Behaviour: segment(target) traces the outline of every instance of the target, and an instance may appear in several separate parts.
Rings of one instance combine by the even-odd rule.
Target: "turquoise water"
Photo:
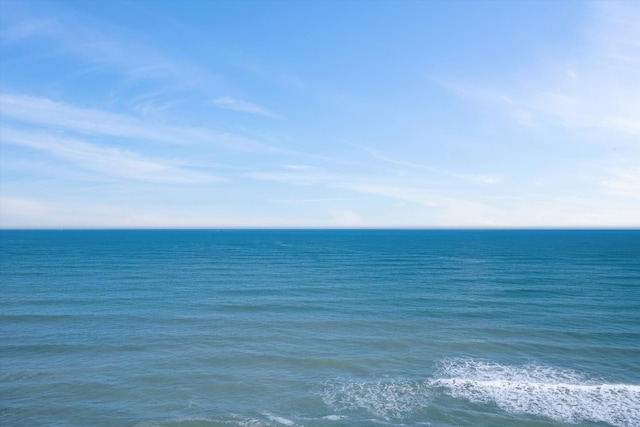
[[[475,231],[269,230],[113,231],[1,231],[0,394],[0,425],[13,426],[389,426],[608,426],[640,426],[640,231]]]

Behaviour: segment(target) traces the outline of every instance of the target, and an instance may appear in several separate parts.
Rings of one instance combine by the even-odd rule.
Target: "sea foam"
[[[334,381],[326,383],[323,398],[325,404],[337,410],[365,410],[376,416],[387,420],[403,418],[408,414],[428,405],[430,395],[427,382],[421,381],[396,380],[378,380],[374,381]]]
[[[568,423],[578,423],[583,421],[602,422],[621,427],[640,426],[640,386],[628,384],[613,384],[598,382],[572,370],[563,370],[531,364],[520,366],[512,366],[489,362],[473,360],[448,360],[441,364],[438,375],[429,383],[434,387],[443,388],[450,396],[478,403],[493,403],[503,410],[512,413],[523,413],[541,416]]]
[[[402,419],[419,410],[427,409],[432,398],[438,394],[445,394],[457,399],[463,399],[473,403],[492,404],[505,411],[514,414],[529,414],[567,423],[600,422],[619,427],[640,427],[640,385],[607,383],[572,370],[560,369],[531,364],[516,366],[484,361],[464,359],[453,359],[441,362],[434,377],[421,381],[390,379],[370,381],[332,381],[325,384],[323,399],[326,404],[337,411],[362,410],[385,420]]]
[[[296,424],[292,420],[286,419],[286,418],[274,415],[267,412],[263,412],[263,416],[264,414],[269,420],[285,426],[295,426]]]

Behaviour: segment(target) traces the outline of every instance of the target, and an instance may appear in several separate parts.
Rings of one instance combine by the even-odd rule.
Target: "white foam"
[[[179,425],[183,424],[188,425],[198,424],[199,425],[203,423],[220,426],[259,427],[268,427],[268,425],[261,421],[255,419],[237,416],[233,416],[232,419],[215,419],[196,417],[191,417],[176,419],[169,419],[162,421],[145,421],[135,424],[134,427],[161,427],[169,425]]]
[[[321,418],[331,421],[338,421],[343,419],[346,417],[342,416],[333,414],[332,415],[328,415]]]
[[[271,421],[275,422],[282,425],[289,426],[294,426],[297,424],[291,420],[282,417],[276,416],[266,412],[262,413]]]
[[[640,386],[628,384],[610,384],[598,382],[574,371],[556,369],[535,365],[512,366],[473,360],[451,360],[443,363],[438,376],[429,383],[433,386],[442,387],[453,397],[480,403],[494,403],[503,410],[513,413],[525,413],[547,417],[557,421],[572,423],[578,423],[583,421],[602,422],[621,427],[640,426]]]
[[[330,382],[326,384],[323,396],[324,403],[338,410],[346,410],[363,409],[376,416],[387,420],[403,418],[410,413],[427,406],[429,401],[428,386],[425,382],[394,380],[389,381],[341,382]]]
[[[267,427],[267,424],[259,420],[251,418],[241,418],[243,419],[236,420],[232,423],[240,427]]]

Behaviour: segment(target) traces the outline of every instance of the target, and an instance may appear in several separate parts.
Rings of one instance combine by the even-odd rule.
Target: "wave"
[[[567,424],[600,423],[618,427],[640,427],[640,385],[608,383],[573,370],[560,369],[533,364],[513,365],[470,359],[448,359],[439,363],[433,376],[423,380],[385,377],[373,380],[332,380],[325,383],[320,391],[323,402],[332,411],[309,418],[298,414],[276,414],[266,411],[250,416],[228,414],[220,419],[190,418],[138,423],[136,427],[299,427],[306,425],[327,425],[331,423],[365,425],[377,424],[400,425],[438,424],[433,418],[450,404],[446,399],[458,400],[457,410],[463,409],[459,404],[465,401],[484,406],[488,414],[499,410],[516,417],[512,423],[517,424],[517,416],[535,416]],[[474,417],[480,414],[474,408]]]
[[[145,421],[135,424],[134,427],[275,427],[288,426],[295,427],[299,425],[288,419],[265,412],[263,412],[264,419],[260,419],[252,417],[246,417],[238,415],[230,415],[227,419],[205,418],[187,418],[171,420],[157,421]]]
[[[432,386],[441,387],[454,398],[461,398],[478,403],[493,403],[509,413],[520,413],[537,415],[568,423],[578,423],[583,421],[602,422],[617,426],[640,426],[640,385],[599,383],[575,371],[556,369],[532,364],[520,366],[501,365],[496,363],[472,360],[450,360],[442,363],[439,370],[439,377],[430,381]]]
[[[277,423],[278,424],[286,426],[296,426],[295,422],[289,419],[279,416],[274,415],[267,412],[263,412],[263,416],[264,414],[269,420]]]
[[[339,411],[363,409],[376,416],[387,420],[401,418],[410,413],[427,406],[430,399],[430,392],[428,383],[416,381],[379,380],[377,381],[353,382],[334,381],[326,383],[323,398],[325,404]]]
[[[406,418],[417,411],[427,409],[433,397],[444,394],[456,399],[463,399],[473,403],[492,404],[511,414],[525,414],[539,416],[565,423],[600,422],[619,427],[640,426],[640,385],[606,383],[592,379],[576,371],[558,369],[532,364],[516,366],[466,359],[450,359],[440,363],[434,377],[423,381],[394,380],[331,382],[326,384],[323,396],[324,403],[338,411],[351,410],[364,410],[375,416],[388,420]]]

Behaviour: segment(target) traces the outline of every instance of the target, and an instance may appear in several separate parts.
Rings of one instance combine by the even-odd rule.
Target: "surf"
[[[574,370],[555,368],[537,364],[509,365],[489,361],[469,359],[449,359],[439,362],[434,375],[422,381],[387,378],[372,380],[330,381],[325,384],[323,400],[332,409],[342,413],[346,411],[365,411],[386,421],[408,419],[418,411],[428,410],[432,399],[443,395],[454,399],[495,407],[510,414],[523,414],[537,416],[563,423],[576,424],[583,422],[602,422],[613,426],[628,427],[640,425],[640,385],[602,382]]]

